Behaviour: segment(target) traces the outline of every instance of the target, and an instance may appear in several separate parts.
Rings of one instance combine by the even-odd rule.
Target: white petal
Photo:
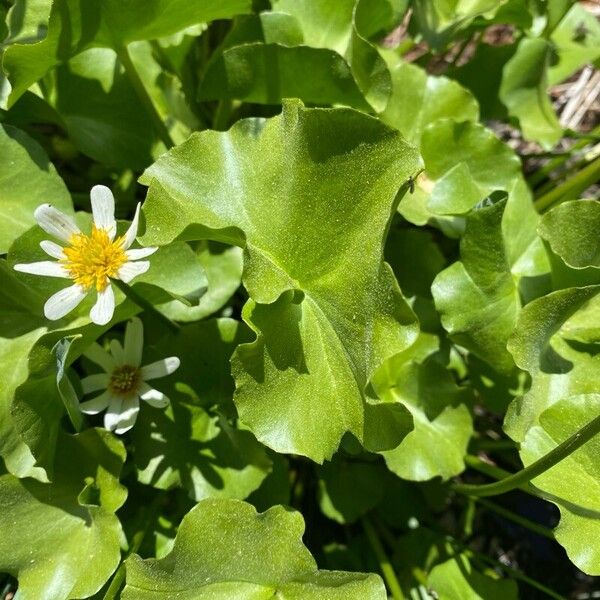
[[[124,342],[124,359],[126,364],[137,367],[140,366],[141,362],[143,346],[143,326],[141,320],[135,316],[134,318],[130,320],[126,327]]]
[[[180,358],[173,356],[155,362],[145,366],[141,370],[142,378],[144,381],[153,379],[163,377],[172,373],[180,366]]]
[[[84,353],[85,356],[93,362],[103,368],[106,373],[111,373],[116,365],[115,361],[112,355],[106,351],[97,343],[93,343],[90,347],[88,347]]]
[[[61,212],[49,204],[43,204],[36,209],[34,213],[35,218],[41,228],[48,233],[68,243],[73,235],[80,233],[79,229],[71,218]]]
[[[125,235],[124,244],[124,248],[128,249],[136,239],[139,222],[139,216],[141,204],[137,203],[136,209],[134,217]]]
[[[86,291],[78,285],[73,285],[56,293],[48,299],[44,306],[44,313],[47,319],[52,320],[57,320],[63,317],[79,305],[86,295]]]
[[[157,251],[159,247],[143,247],[145,248],[131,249],[126,251],[125,253],[128,259],[132,261],[138,260],[149,256]]]
[[[52,261],[42,261],[38,262],[23,264],[15,264],[13,268],[17,271],[36,275],[40,275],[52,277],[69,278],[68,271],[60,263]]]
[[[97,228],[101,228],[106,230],[111,240],[113,239],[116,233],[117,226],[114,216],[115,207],[114,206],[114,198],[112,192],[108,187],[101,185],[95,185],[91,190],[90,194],[94,223]]]
[[[121,280],[126,283],[128,283],[136,277],[141,274],[145,273],[149,269],[150,265],[150,261],[140,261],[136,262],[127,262],[122,265],[118,271],[117,278]]]
[[[62,247],[54,242],[48,240],[44,240],[40,242],[40,246],[44,252],[50,256],[57,259],[64,259],[65,257]]]
[[[110,401],[108,406],[107,411],[104,417],[104,428],[110,431],[114,431],[118,424],[120,418],[123,402],[123,398],[119,396],[113,396]]]
[[[158,408],[164,408],[169,405],[170,399],[164,394],[145,383],[142,383],[139,390],[140,394],[140,398],[152,406]]]
[[[123,348],[118,340],[112,339],[110,342],[110,350],[116,365],[121,365],[125,364],[124,357],[124,352]]]
[[[133,397],[123,401],[121,416],[118,426],[115,430],[115,434],[122,434],[131,429],[135,423],[140,409],[139,401],[137,397]]]
[[[111,285],[109,283],[102,291],[97,293],[97,300],[90,312],[90,317],[93,322],[98,325],[106,325],[111,320],[114,313],[115,303],[114,293]]]
[[[107,389],[110,379],[108,373],[98,373],[86,377],[81,380],[82,387],[84,395],[103,389]]]
[[[94,398],[90,400],[84,402],[80,404],[80,409],[83,413],[92,415],[97,414],[102,411],[106,409],[112,399],[112,395],[107,389],[105,392]]]

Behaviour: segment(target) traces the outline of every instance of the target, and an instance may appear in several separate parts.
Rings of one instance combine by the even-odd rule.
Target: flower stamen
[[[109,387],[110,391],[117,395],[126,396],[135,393],[138,389],[141,379],[141,370],[137,367],[129,365],[123,365],[115,368],[110,376]]]
[[[124,236],[111,240],[105,228],[99,228],[94,225],[89,236],[82,233],[78,233],[71,236],[69,246],[65,247],[63,251],[66,258],[60,260],[71,278],[86,291],[94,287],[99,292],[103,291],[108,285],[108,278],[116,276],[120,268],[127,260],[124,244]]]

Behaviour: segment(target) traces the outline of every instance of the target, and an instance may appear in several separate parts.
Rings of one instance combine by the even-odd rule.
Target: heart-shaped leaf
[[[12,475],[0,476],[0,570],[14,575],[18,580],[20,597],[43,600],[63,600],[87,597],[97,592],[117,566],[120,558],[120,544],[121,526],[114,512],[124,503],[127,492],[119,483],[119,474],[125,458],[125,448],[110,433],[100,430],[90,429],[76,436],[61,435],[61,448],[55,467],[56,477],[52,483],[42,483],[29,479],[18,479]]]
[[[149,244],[164,244],[177,237],[187,239],[211,238],[235,243],[245,248],[244,283],[251,297],[242,314],[258,336],[255,343],[241,346],[232,359],[237,388],[235,400],[241,418],[262,442],[278,451],[304,454],[319,462],[332,455],[346,430],[362,440],[365,427],[365,388],[374,370],[388,357],[405,349],[416,336],[416,322],[402,297],[388,265],[382,262],[382,238],[395,207],[394,196],[419,165],[417,153],[396,133],[361,113],[343,109],[305,109],[298,103],[286,103],[283,115],[266,121],[248,120],[237,123],[228,133],[202,132],[162,157],[141,178],[150,187],[145,208],[147,232],[143,240]],[[361,240],[348,245],[348,239]]]
[[[251,505],[235,500],[204,500],[185,516],[179,528],[173,551],[161,560],[143,560],[136,555],[127,560],[127,584],[123,593],[123,600],[153,600],[178,594],[182,597],[241,598],[266,599],[275,597],[295,599],[326,598],[333,600],[360,598],[366,600],[386,600],[384,585],[378,575],[335,571],[319,571],[315,561],[300,539],[305,526],[300,514],[278,505],[259,515]]]

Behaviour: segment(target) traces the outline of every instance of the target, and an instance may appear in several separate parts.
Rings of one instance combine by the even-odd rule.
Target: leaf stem
[[[168,150],[175,145],[166,126],[158,112],[150,96],[147,91],[143,82],[132,60],[128,49],[126,45],[116,49],[117,55],[138,97],[144,106],[152,121],[157,134]]]
[[[458,492],[477,497],[493,496],[502,494],[530,483],[531,480],[545,472],[574,452],[600,432],[600,414],[551,451],[527,467],[505,478],[493,483],[476,485],[472,484],[454,484],[453,489]]]
[[[502,506],[483,498],[471,497],[475,502],[490,511],[529,530],[554,541],[555,537],[551,529],[530,520]]]
[[[131,286],[120,280],[115,279],[113,282],[125,295],[141,308],[150,312],[161,322],[169,328],[174,333],[178,333],[180,330],[180,326],[162,313],[153,305],[134,290]]]
[[[535,188],[552,172],[566,162],[573,155],[573,151],[581,149],[590,143],[589,136],[592,136],[592,142],[596,135],[600,134],[600,126],[598,126],[585,137],[575,142],[571,147],[568,152],[564,152],[559,154],[554,154],[550,160],[536,171],[529,176],[527,180],[531,188]]]
[[[543,212],[551,208],[556,204],[567,199],[575,199],[590,186],[600,180],[600,157],[597,158],[573,176],[543,195],[533,202],[538,212]]]
[[[231,99],[221,99],[218,103],[214,116],[213,123],[213,129],[218,131],[222,131],[226,130],[231,116],[232,108],[232,103]]]
[[[388,588],[394,600],[404,600],[404,596],[397,578],[392,566],[386,554],[382,544],[375,529],[367,516],[364,516],[361,520],[364,531],[371,546],[377,558],[381,572],[382,572]]]

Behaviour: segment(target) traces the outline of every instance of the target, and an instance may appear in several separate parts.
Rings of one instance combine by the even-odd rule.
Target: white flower
[[[106,325],[114,314],[115,300],[110,279],[119,279],[126,283],[148,270],[150,262],[138,260],[153,254],[158,249],[154,247],[129,249],[137,235],[140,206],[138,202],[133,220],[125,235],[115,239],[117,226],[114,215],[114,198],[109,188],[96,184],[90,193],[93,216],[93,224],[90,236],[82,233],[72,219],[48,204],[41,205],[34,212],[35,219],[43,230],[66,243],[65,248],[49,240],[40,242],[40,246],[48,255],[58,260],[15,265],[14,270],[32,274],[73,279],[74,284],[56,293],[46,301],[43,314],[50,320],[60,319],[79,305],[86,295],[95,288],[97,299],[90,313],[91,320],[98,325]]]
[[[105,372],[91,375],[82,379],[83,394],[89,394],[103,390],[101,394],[80,404],[83,413],[93,415],[105,410],[104,423],[105,428],[118,434],[125,433],[135,424],[140,407],[140,399],[157,408],[165,408],[169,403],[169,397],[147,384],[148,380],[163,377],[172,373],[180,366],[180,360],[176,356],[169,357],[142,367],[141,363],[143,344],[143,325],[137,316],[127,324],[123,347],[115,338],[111,341],[110,352],[106,352],[99,344],[95,343],[83,354],[101,367]]]

